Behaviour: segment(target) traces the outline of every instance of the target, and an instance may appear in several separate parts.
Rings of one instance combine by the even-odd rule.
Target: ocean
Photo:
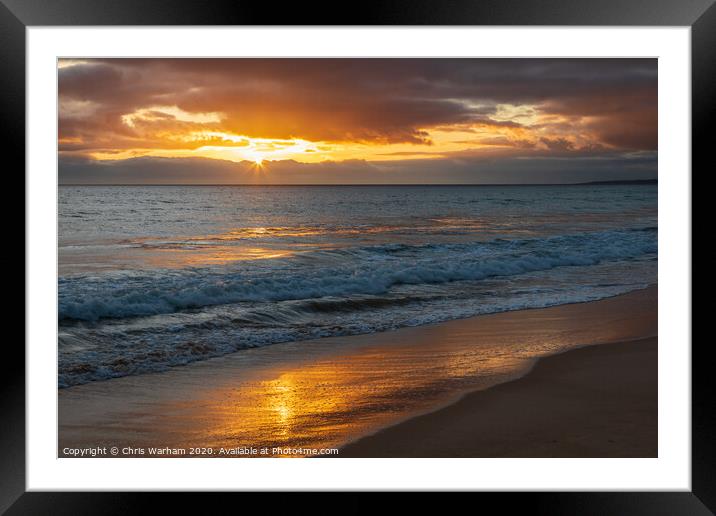
[[[60,388],[122,376],[148,373],[257,347],[331,336],[366,334],[490,313],[596,300],[636,290],[657,282],[657,185],[576,185],[572,186],[59,186],[58,293],[58,384]]]

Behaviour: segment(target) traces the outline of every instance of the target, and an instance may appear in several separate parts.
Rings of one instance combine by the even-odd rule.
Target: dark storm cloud
[[[656,150],[657,104],[657,67],[655,59],[149,59],[92,61],[59,69],[59,98],[80,113],[61,109],[60,128],[61,150],[73,150],[137,148],[161,144],[138,135],[138,130],[122,122],[122,115],[154,106],[176,106],[188,113],[224,113],[222,121],[203,123],[200,127],[264,138],[302,138],[314,141],[430,144],[429,128],[479,125],[521,127],[519,120],[498,120],[496,109],[499,104],[536,106],[538,115],[555,118],[553,123],[596,134],[597,143],[624,150]],[[188,130],[193,122],[171,119],[161,120],[159,116],[151,122],[154,130],[159,123],[165,132]],[[213,143],[193,142],[198,146]]]

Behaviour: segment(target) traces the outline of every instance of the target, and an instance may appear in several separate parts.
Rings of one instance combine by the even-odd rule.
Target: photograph
[[[658,58],[248,57],[133,58],[68,56],[57,58],[57,458],[505,458],[658,458],[658,106]]]

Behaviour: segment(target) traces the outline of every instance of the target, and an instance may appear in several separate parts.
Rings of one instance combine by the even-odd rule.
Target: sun
[[[260,173],[264,171],[265,170],[264,159],[263,157],[256,157],[256,156],[250,158],[249,163],[251,163],[251,169],[255,171],[256,173]]]

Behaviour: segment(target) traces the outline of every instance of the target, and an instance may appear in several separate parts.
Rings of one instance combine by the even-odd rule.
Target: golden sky
[[[61,165],[68,162],[115,163],[137,158],[210,159],[268,167],[280,161],[302,164],[363,162],[381,164],[414,162],[418,160],[498,160],[530,157],[560,159],[621,159],[655,153],[657,134],[657,67],[654,59],[88,59],[64,59],[59,61],[59,148]]]

